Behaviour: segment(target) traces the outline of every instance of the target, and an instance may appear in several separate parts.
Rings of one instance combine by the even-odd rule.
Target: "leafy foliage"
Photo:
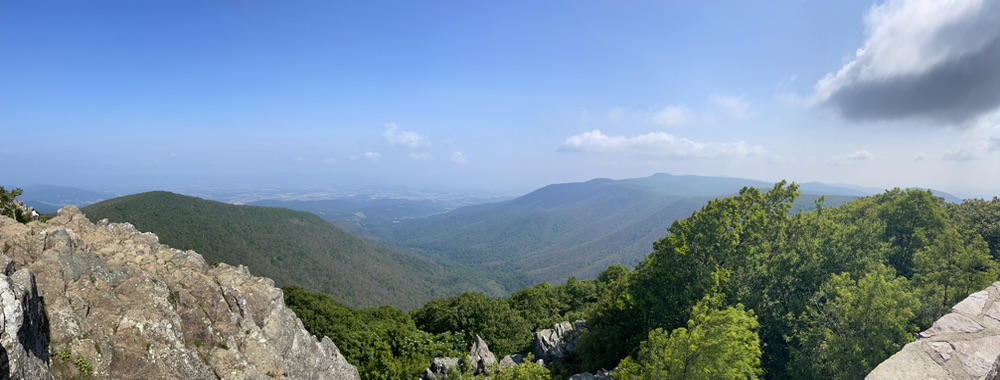
[[[466,348],[466,343],[457,336],[449,332],[433,334],[418,329],[411,318],[407,314],[388,306],[373,309],[355,310],[340,305],[329,296],[294,287],[285,288],[285,302],[299,317],[308,331],[318,337],[329,336],[349,361],[358,366],[363,379],[397,379],[418,377],[435,357],[459,356]]]
[[[641,342],[655,330],[670,331],[684,326],[695,303],[707,294],[722,293],[730,306],[743,305],[757,315],[762,346],[762,365],[768,378],[860,377],[903,345],[913,331],[928,327],[931,321],[971,292],[987,287],[1000,273],[982,234],[992,231],[990,224],[973,221],[982,215],[1000,215],[993,203],[976,202],[971,205],[948,206],[929,191],[897,189],[828,209],[822,198],[816,200],[815,211],[791,214],[798,193],[796,185],[780,183],[766,193],[748,187],[734,197],[709,202],[702,210],[672,225],[667,236],[656,243],[652,253],[612,291],[604,295],[592,313],[579,352],[584,370],[613,367],[619,358],[639,353]],[[891,313],[895,318],[873,319]]]
[[[503,299],[491,299],[479,293],[467,293],[457,297],[432,301],[412,313],[413,320],[420,329],[433,333],[452,332],[462,337],[464,341],[472,342],[477,334],[488,342],[492,351],[499,355],[524,352],[529,349],[532,331],[522,316]]]
[[[32,220],[32,216],[28,208],[15,199],[24,194],[21,188],[17,188],[7,191],[4,187],[0,186],[0,215],[8,217],[22,223],[26,223]]]
[[[792,356],[791,373],[798,378],[852,379],[863,378],[871,369],[911,340],[916,327],[913,323],[918,302],[904,277],[897,277],[891,268],[880,266],[855,282],[848,273],[833,276],[814,296],[811,304],[802,315],[802,327],[795,333],[796,347]]]
[[[753,312],[744,310],[742,305],[721,309],[720,296],[705,296],[691,311],[692,319],[687,322],[687,327],[680,327],[668,333],[659,328],[652,330],[647,339],[640,346],[637,354],[622,361],[615,379],[756,379],[762,372],[760,368],[760,342],[757,332],[759,325]]]

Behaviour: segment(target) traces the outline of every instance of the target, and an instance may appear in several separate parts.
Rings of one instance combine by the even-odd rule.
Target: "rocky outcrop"
[[[48,365],[49,361],[48,323],[42,301],[38,294],[34,275],[27,269],[17,269],[7,256],[0,256],[0,267],[7,268],[0,276],[0,306],[2,306],[2,318],[0,322],[0,378],[43,379],[53,379]]]
[[[552,329],[546,329],[536,332],[532,346],[533,353],[536,359],[541,359],[546,363],[561,360],[574,350],[585,327],[585,321],[577,321],[573,323],[565,322],[555,324]]]
[[[600,370],[595,374],[587,373],[583,373],[572,375],[569,380],[613,380],[613,371]]]
[[[490,351],[486,342],[478,335],[477,335],[464,362],[457,358],[435,358],[430,367],[426,369],[422,379],[427,380],[447,379],[451,373],[456,371],[462,373],[471,372],[475,375],[489,375],[500,368],[495,355]],[[512,363],[514,359],[509,356],[504,359],[510,359]],[[467,365],[472,368],[466,368]]]
[[[523,356],[519,354],[513,355],[508,355],[501,359],[499,366],[501,369],[511,367],[517,367],[524,364],[524,360]]]
[[[470,353],[467,357],[468,361],[472,366],[475,374],[487,374],[493,372],[496,368],[498,364],[496,357],[489,349],[485,341],[478,335],[477,335],[475,340],[470,349]]]
[[[448,379],[450,373],[457,371],[461,371],[461,367],[458,358],[435,358],[430,367],[426,369],[422,379],[425,380]]]
[[[312,337],[283,301],[283,295],[270,279],[252,276],[246,268],[206,264],[201,255],[160,245],[155,234],[139,232],[129,224],[90,223],[75,207],[67,207],[49,222],[21,224],[9,218],[0,218],[0,264],[9,263],[6,278],[0,278],[0,300],[3,304],[4,322],[1,339],[8,363],[0,377],[23,378],[68,378],[80,376],[101,379],[360,379],[356,368],[348,363],[331,340]]]
[[[877,366],[866,378],[873,380],[904,379],[1000,379],[1000,296],[1000,281],[985,290],[971,295],[953,307],[950,313],[937,320],[931,328],[918,334],[917,340],[908,344],[900,351]]]

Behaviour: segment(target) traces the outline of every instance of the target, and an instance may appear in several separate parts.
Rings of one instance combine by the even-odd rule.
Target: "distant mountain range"
[[[233,265],[247,265],[253,274],[273,278],[277,286],[294,285],[332,295],[338,301],[354,307],[373,307],[387,304],[406,309],[417,307],[432,299],[455,295],[465,291],[477,291],[494,295],[503,294],[503,288],[482,278],[475,278],[477,271],[433,262],[421,256],[353,236],[312,214],[284,209],[233,205],[165,192],[148,192],[105,201],[81,209],[92,222],[106,218],[113,222],[130,222],[140,230],[156,233],[163,243],[179,249],[192,249],[203,255],[208,263],[223,262]]]
[[[68,205],[72,205],[81,207],[116,197],[114,193],[92,191],[80,189],[72,187],[48,185],[32,185],[23,188],[24,193],[18,199],[43,214],[52,214],[57,212],[61,208]]]
[[[657,174],[650,177],[618,180],[596,179],[585,182],[550,185],[511,200],[454,208],[455,203],[432,200],[353,197],[329,200],[265,200],[249,204],[268,207],[237,206],[164,192],[143,193],[102,202],[84,209],[89,218],[131,222],[141,230],[157,233],[166,244],[183,249],[195,249],[209,260],[248,265],[255,274],[274,278],[278,285],[296,285],[333,295],[341,302],[355,306],[390,304],[403,308],[415,307],[428,299],[475,290],[497,296],[543,281],[560,283],[570,276],[593,278],[613,263],[633,267],[647,254],[675,220],[688,217],[712,199],[733,195],[746,186],[770,189],[774,183],[738,178]],[[71,188],[28,186],[22,199],[44,212],[53,212],[65,204],[86,205],[110,195]],[[821,195],[830,207],[882,191],[876,189],[810,182],[799,184],[802,195],[795,204],[797,210],[811,209]],[[951,203],[961,200],[944,192],[934,192]],[[274,206],[312,213],[277,210]]]
[[[435,259],[454,261],[488,271],[497,270],[519,274],[521,283],[507,284],[509,291],[541,281],[561,282],[570,276],[593,278],[610,265],[621,264],[633,267],[652,250],[653,242],[665,236],[668,228],[675,220],[688,217],[712,199],[736,194],[743,187],[772,188],[774,183],[736,178],[657,174],[649,177],[623,180],[595,179],[587,182],[550,185],[510,201],[464,207],[445,213],[422,218],[402,220],[397,223],[370,226],[367,231],[389,244],[413,249]],[[872,193],[859,188],[817,183],[800,184],[802,195],[795,204],[796,210],[811,209],[818,198],[824,195],[826,204],[832,207]],[[958,199],[947,194],[937,193],[952,201]]]

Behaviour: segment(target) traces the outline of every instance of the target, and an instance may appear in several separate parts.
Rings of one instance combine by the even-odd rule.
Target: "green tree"
[[[529,360],[523,364],[515,367],[508,367],[502,369],[491,378],[494,380],[552,380],[552,375],[546,367],[532,362]]]
[[[951,306],[959,302],[969,294],[985,288],[997,279],[1000,274],[1000,267],[991,257],[987,243],[976,233],[962,235],[955,227],[949,227],[926,247],[916,252],[914,259],[915,271],[913,282],[925,301],[921,319],[921,326],[928,326],[933,320],[947,312]]]
[[[517,311],[511,308],[507,301],[502,299],[492,299],[480,293],[467,293],[458,297],[431,301],[420,309],[410,313],[418,328],[434,334],[451,332],[462,337],[467,344],[473,342],[476,335],[480,335],[489,345],[492,351],[499,355],[526,352],[530,347],[533,331]]]
[[[1000,198],[996,197],[989,201],[981,199],[973,199],[967,200],[958,205],[949,204],[949,211],[951,211],[952,218],[962,231],[975,232],[979,234],[987,243],[991,253],[992,258],[996,261],[1000,261]]]
[[[920,303],[910,290],[908,280],[903,276],[896,277],[894,269],[882,265],[855,281],[849,273],[832,276],[813,297],[810,305],[800,318],[801,325],[794,334],[792,359],[788,367],[789,374],[796,378],[850,379],[863,379],[868,372],[911,340],[916,328],[913,322]]]
[[[467,343],[449,332],[434,334],[419,330],[407,314],[388,306],[373,309],[353,310],[337,304],[330,296],[295,287],[284,288],[286,303],[302,321],[307,331],[318,337],[328,336],[335,342],[349,362],[357,366],[364,380],[412,378],[418,377],[435,357],[461,356],[467,349]]]
[[[23,194],[23,190],[18,188],[8,191],[0,185],[0,215],[12,218],[19,222],[24,223],[30,222],[32,217],[28,208],[15,199]]]
[[[898,274],[907,278],[911,278],[913,274],[913,259],[916,252],[925,247],[928,242],[934,240],[949,222],[943,199],[934,196],[932,192],[914,189],[902,190],[897,188],[875,197],[876,202],[881,204],[879,208],[879,215],[885,222],[885,238],[892,242],[893,248],[888,257],[889,264],[894,267]]]
[[[687,326],[678,328],[669,333],[659,328],[651,331],[647,340],[642,343],[637,354],[622,361],[615,375],[616,379],[755,379],[762,374],[760,366],[761,350],[757,332],[759,325],[753,312],[744,310],[743,306],[722,308],[722,295],[707,296],[693,307]]]
[[[718,285],[715,279],[724,278],[721,289],[734,303],[758,297],[763,263],[761,258],[781,250],[785,243],[792,203],[798,195],[798,185],[780,182],[767,192],[754,188],[743,188],[737,196],[712,201],[689,218],[676,221],[669,229],[669,234],[654,244],[654,250],[628,277],[622,294],[605,297],[589,322],[580,349],[585,371],[612,367],[617,360],[632,353],[643,338],[654,328],[672,328],[683,326],[690,317],[689,312],[696,303]]]

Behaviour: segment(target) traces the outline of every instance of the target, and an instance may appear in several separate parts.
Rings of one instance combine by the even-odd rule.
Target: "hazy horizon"
[[[928,187],[963,197],[1000,196],[1000,83],[1000,3],[985,1],[850,1],[836,2],[579,3],[357,2],[268,3],[264,2],[0,2],[0,185],[50,184],[95,189],[207,186],[338,187],[489,190],[510,195],[555,183],[643,177],[658,173],[843,184],[881,188]]]

